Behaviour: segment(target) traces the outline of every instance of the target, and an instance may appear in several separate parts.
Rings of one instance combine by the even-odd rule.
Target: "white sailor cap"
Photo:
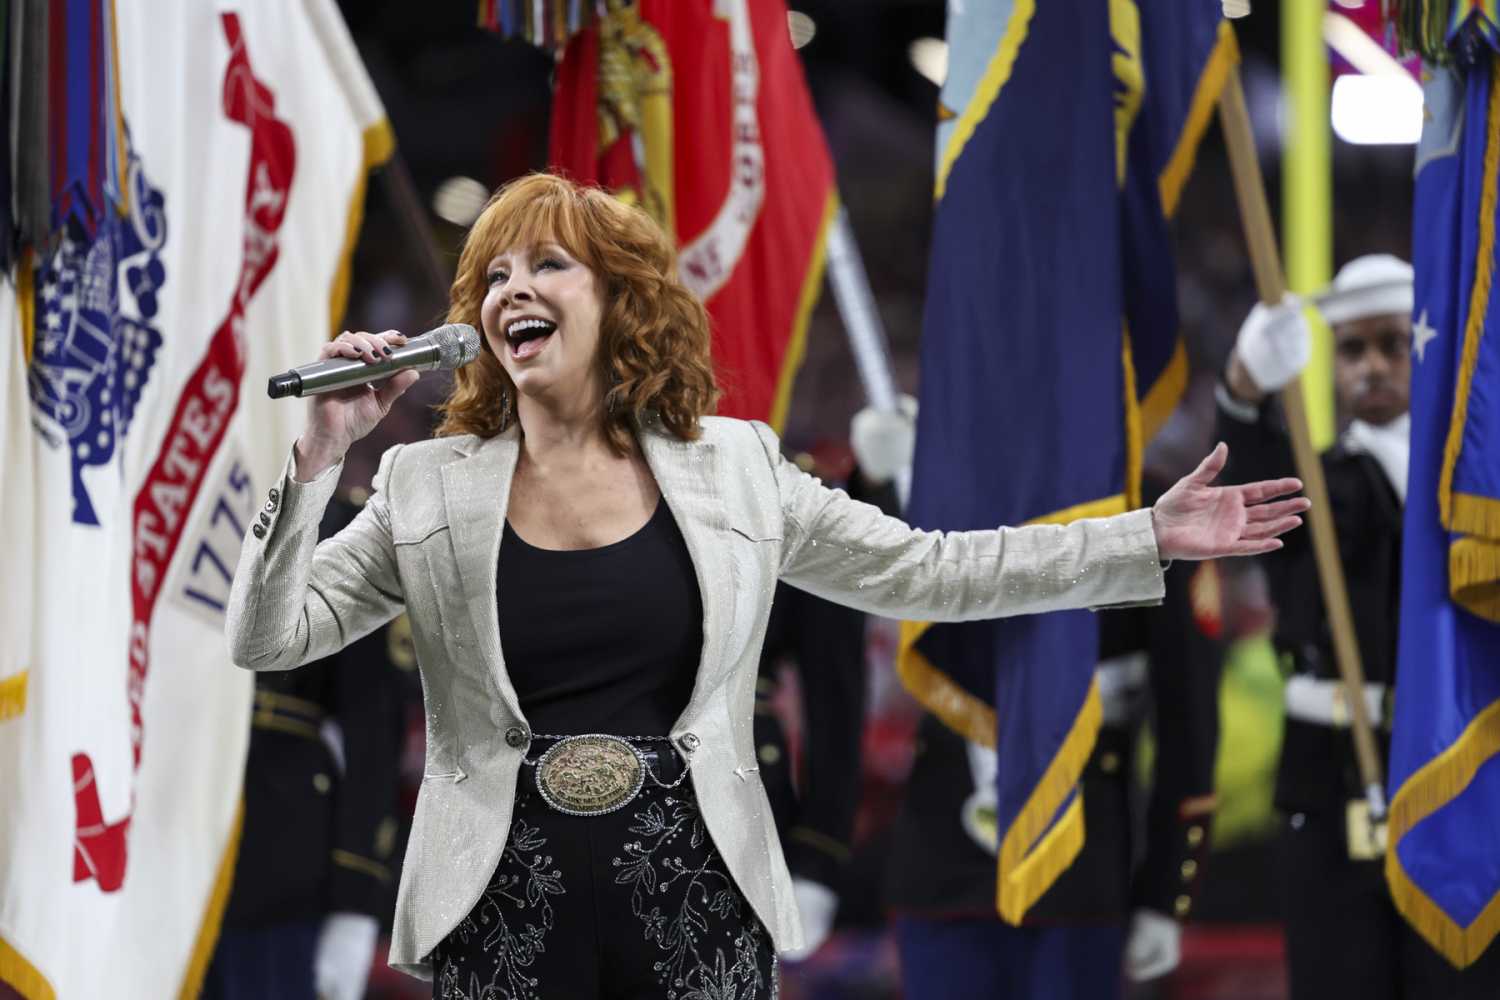
[[[1392,314],[1410,314],[1413,307],[1413,270],[1410,264],[1391,254],[1372,254],[1355,258],[1341,268],[1328,288],[1314,297],[1313,302],[1327,323],[1333,325],[1374,316]]]

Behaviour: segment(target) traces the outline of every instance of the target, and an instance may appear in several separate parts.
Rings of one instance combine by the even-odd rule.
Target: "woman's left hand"
[[[1213,481],[1223,469],[1229,452],[1226,445],[1219,443],[1194,472],[1180,480],[1157,501],[1152,512],[1159,554],[1162,560],[1184,559],[1195,560],[1266,553],[1283,547],[1278,537],[1303,523],[1299,515],[1310,507],[1310,501],[1304,497],[1276,500],[1303,488],[1300,480],[1293,478],[1270,480],[1238,486],[1212,486]]]

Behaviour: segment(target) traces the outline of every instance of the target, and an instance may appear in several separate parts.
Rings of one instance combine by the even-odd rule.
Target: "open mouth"
[[[524,317],[513,321],[506,328],[505,336],[513,357],[518,360],[523,360],[539,353],[545,346],[548,340],[557,327],[555,323],[544,319],[532,317]]]

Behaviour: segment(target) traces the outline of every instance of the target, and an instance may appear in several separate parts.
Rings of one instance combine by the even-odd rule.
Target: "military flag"
[[[1176,330],[1175,281],[1168,227],[1206,122],[1236,54],[1232,37],[1213,4],[1005,0],[950,6],[948,78],[941,92],[936,150],[936,207],[922,350],[922,401],[909,519],[922,528],[960,530],[1108,515],[1138,506],[1143,446],[1174,407],[1186,381],[1186,361]],[[998,910],[1016,924],[1083,846],[1083,807],[1076,785],[1097,733],[1101,710],[1093,675],[1098,629],[1087,611],[960,625],[906,624],[898,664],[903,680],[928,707],[970,740],[998,748]]]
[[[343,311],[349,257],[361,215],[366,173],[393,148],[384,113],[333,0],[268,0],[235,10],[183,0],[141,5],[54,3],[52,51],[70,54],[43,80],[50,133],[46,149],[54,231],[21,252],[12,297],[0,298],[0,369],[7,483],[0,495],[13,535],[28,535],[33,552],[9,579],[34,582],[30,634],[7,631],[0,667],[0,771],[7,775],[0,817],[0,979],[28,998],[197,996],[234,869],[241,778],[251,713],[252,677],[231,665],[223,635],[224,609],[241,542],[301,425],[303,408],[270,402],[261,390],[270,374],[313,356]],[[14,498],[13,477],[30,475],[29,496]]]
[[[681,279],[704,301],[713,320],[713,350],[719,382],[725,393],[719,413],[768,421],[779,429],[787,408],[811,312],[821,286],[826,236],[837,204],[832,162],[789,36],[785,0],[608,0],[595,18],[587,5],[555,6],[487,0],[480,7],[481,24],[555,48],[560,38],[568,38],[557,72],[549,153],[550,166],[579,181],[597,184],[646,209],[679,242]]]
[[[1500,214],[1500,62],[1482,31],[1459,39],[1470,56],[1459,65],[1426,66],[1424,131],[1417,151],[1413,238],[1415,279],[1409,484],[1404,522],[1400,635],[1390,762],[1390,810],[1385,873],[1397,906],[1419,933],[1458,967],[1473,963],[1500,932],[1500,844],[1490,832],[1500,826],[1500,393],[1500,289],[1496,285],[1496,229]]]

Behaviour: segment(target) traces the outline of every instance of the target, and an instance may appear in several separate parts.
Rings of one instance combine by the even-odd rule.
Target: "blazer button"
[[[506,731],[505,738],[508,745],[513,748],[519,748],[525,746],[529,741],[529,736],[527,732],[523,727],[517,726],[511,726]]]
[[[264,538],[266,534],[266,530],[265,526],[259,523],[252,524],[252,530],[255,536],[259,539]]]
[[[261,512],[259,515],[259,522],[262,526],[269,527],[271,522],[270,514],[266,512]]]
[[[274,502],[280,500],[280,493],[278,488],[272,487],[268,492],[269,499]]]
[[[678,743],[683,751],[690,754],[694,752],[700,745],[700,739],[692,731],[684,734],[679,738]]]

